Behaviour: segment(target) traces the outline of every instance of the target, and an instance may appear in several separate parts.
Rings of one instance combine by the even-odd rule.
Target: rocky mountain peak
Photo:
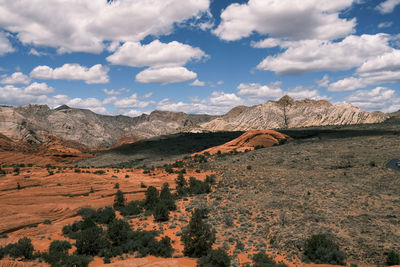
[[[290,105],[296,102],[295,101],[295,100],[289,96],[287,95],[286,95],[282,97],[277,101],[276,102],[277,104],[282,105]]]
[[[70,107],[64,104],[54,109],[55,110],[60,111],[61,110],[72,109]]]

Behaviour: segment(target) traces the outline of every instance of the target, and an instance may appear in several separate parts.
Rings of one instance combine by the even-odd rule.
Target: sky
[[[400,0],[240,0],[0,0],[0,104],[16,106],[31,104],[45,104],[52,108],[65,104],[71,107],[89,109],[99,114],[136,116],[156,110],[179,111],[196,114],[223,114],[238,105],[256,105],[288,95],[295,99],[323,99],[335,103],[350,103],[370,111],[394,112],[400,109]]]

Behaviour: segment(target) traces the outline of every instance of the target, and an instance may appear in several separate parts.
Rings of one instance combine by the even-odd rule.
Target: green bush
[[[256,267],[287,267],[287,265],[282,263],[277,263],[267,255],[265,253],[260,252],[256,254],[252,257],[252,259],[254,264],[251,266]]]
[[[10,256],[14,258],[18,258],[22,257],[26,259],[32,259],[33,255],[34,248],[31,242],[31,239],[25,237],[20,239],[19,239],[17,243],[12,244],[8,244],[4,249],[4,254]]]
[[[116,193],[113,205],[114,209],[118,210],[125,206],[126,202],[126,200],[124,196],[122,191],[120,190],[119,189]]]
[[[75,266],[84,267],[88,267],[90,262],[92,261],[92,258],[84,255],[70,255],[66,257],[65,257],[63,262],[61,266]]]
[[[157,189],[153,186],[149,186],[147,189],[147,191],[145,193],[145,198],[144,205],[147,211],[148,210],[153,210],[159,201],[159,193]]]
[[[210,250],[211,250],[212,246],[215,241],[215,232],[211,228],[211,226],[203,221],[203,216],[202,212],[198,209],[196,209],[193,214],[188,226],[183,232],[181,238],[184,244],[184,255],[191,257],[201,257],[207,255]]]
[[[399,254],[392,250],[392,251],[389,252],[387,256],[386,262],[388,266],[395,265],[400,265],[400,254]]]
[[[171,240],[168,236],[164,236],[159,242],[158,250],[156,255],[158,256],[167,258],[168,257],[172,257],[172,254],[174,250],[171,245]]]
[[[124,206],[124,207],[120,209],[120,213],[124,216],[138,215],[139,214],[143,212],[143,203],[140,201],[132,201],[128,203]]]
[[[190,177],[189,180],[189,193],[193,195],[200,194],[204,194],[209,193],[211,192],[211,188],[209,183],[200,181],[193,177]]]
[[[72,248],[71,244],[69,242],[65,241],[55,240],[50,245],[48,253],[46,253],[42,254],[42,256],[46,262],[50,264],[52,266],[63,266],[63,264],[68,256],[68,250]]]
[[[205,182],[211,185],[215,184],[216,182],[216,175],[214,174],[210,174],[212,175],[206,175],[206,177]]]
[[[89,255],[93,256],[98,254],[100,250],[105,249],[103,248],[109,247],[109,243],[108,241],[104,236],[103,231],[101,227],[95,226],[96,227],[91,227],[80,232],[76,240],[77,253],[80,254]]]
[[[345,261],[346,257],[345,253],[339,250],[339,246],[330,239],[324,234],[319,234],[311,236],[307,241],[306,239],[304,251],[305,260],[315,262],[313,263],[321,264],[323,263],[335,265],[345,265]]]
[[[153,211],[153,213],[155,221],[159,221],[160,222],[169,220],[169,210],[167,204],[163,201],[161,201],[157,203]]]
[[[177,209],[176,208],[175,199],[170,190],[169,185],[168,183],[164,183],[161,190],[160,195],[160,201],[164,202],[168,209],[172,211]]]
[[[227,253],[221,248],[215,250],[211,250],[207,255],[200,258],[198,262],[198,266],[201,267],[229,267],[231,262],[231,261]]]
[[[187,182],[183,175],[183,173],[179,173],[178,177],[175,180],[176,185],[176,189],[177,195],[182,197],[187,195]]]
[[[89,208],[83,208],[79,210],[77,214],[81,216],[82,216],[83,219],[89,218],[95,222],[101,224],[108,224],[114,220],[116,216],[114,210],[110,207],[106,207],[104,208],[100,208],[96,210]]]
[[[131,231],[130,226],[126,221],[118,219],[114,219],[108,226],[107,234],[112,243],[113,246],[119,246],[125,242],[127,241],[129,232]]]

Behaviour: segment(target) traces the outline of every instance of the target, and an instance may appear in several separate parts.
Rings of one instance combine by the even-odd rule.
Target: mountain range
[[[65,105],[52,109],[45,105],[29,105],[16,107],[0,106],[0,132],[4,137],[18,142],[22,141],[32,145],[41,145],[47,142],[52,138],[56,138],[70,142],[77,142],[89,148],[107,148],[125,142],[132,142],[143,139],[180,132],[225,131],[245,131],[253,129],[275,129],[331,125],[340,125],[374,123],[379,123],[388,119],[389,115],[379,112],[369,112],[349,104],[342,103],[334,105],[324,100],[294,100],[286,95],[277,101],[269,101],[263,104],[249,107],[245,106],[237,106],[224,115],[220,116],[186,114],[182,112],[156,111],[136,117],[100,115],[89,110],[72,108]]]

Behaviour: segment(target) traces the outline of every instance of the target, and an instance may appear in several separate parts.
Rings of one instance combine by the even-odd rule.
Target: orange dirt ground
[[[3,167],[8,173],[0,178],[0,213],[2,217],[0,224],[0,234],[7,234],[7,238],[0,238],[0,246],[16,242],[23,237],[30,237],[36,250],[46,251],[53,240],[66,240],[73,242],[62,235],[62,227],[82,218],[75,213],[83,207],[98,208],[112,205],[116,189],[114,184],[118,183],[128,201],[143,199],[146,188],[141,187],[142,183],[148,186],[152,185],[160,189],[163,183],[168,182],[174,189],[174,180],[178,174],[169,174],[162,170],[157,169],[149,174],[144,174],[142,169],[102,169],[105,174],[93,174],[97,169],[80,168],[79,174],[65,161],[93,156],[78,149],[72,148],[57,140],[53,140],[35,154],[24,151],[15,152],[4,144],[0,148],[8,148],[0,150],[0,165],[33,163],[34,167],[21,167],[18,175],[13,171],[14,167]],[[159,238],[170,236],[174,250],[174,258],[160,258],[149,256],[142,258],[137,258],[125,255],[124,259],[113,258],[111,264],[104,265],[102,258],[95,257],[89,266],[110,266],[183,267],[196,266],[196,260],[182,256],[183,246],[177,233],[187,224],[190,218],[190,212],[185,209],[192,199],[188,198],[177,201],[178,210],[170,213],[170,221],[162,224],[153,221],[153,216],[146,217],[139,214],[128,221],[133,229],[153,230],[157,229],[161,231]],[[257,146],[269,147],[291,138],[273,130],[252,130],[227,143],[198,153],[203,155],[206,151],[211,154],[222,153],[227,153],[234,150],[241,152],[248,150],[252,150]],[[0,263],[1,267],[50,266],[46,263],[32,262],[20,262],[9,259],[2,259]],[[274,260],[286,262],[290,267],[298,266],[307,267],[330,267],[330,265],[304,264],[299,262],[291,263],[286,261],[284,256],[277,254]],[[188,170],[184,177],[192,176],[203,181],[211,172],[199,173]],[[237,256],[240,266],[250,262],[248,255],[242,253]],[[50,169],[51,173],[43,166],[50,164],[58,168]],[[52,224],[44,224],[44,220],[50,220]],[[94,193],[89,193],[93,187]],[[20,189],[16,189],[19,182]]]
[[[103,169],[106,174],[94,174],[93,172],[100,169],[80,169],[82,173],[76,173],[74,168],[50,169],[55,173],[51,176],[45,167],[21,167],[19,174],[15,175],[12,167],[3,167],[8,173],[0,178],[0,213],[2,217],[0,224],[0,233],[7,233],[8,238],[0,238],[0,246],[12,243],[25,236],[31,238],[36,250],[46,251],[53,240],[69,240],[62,236],[62,227],[81,218],[75,214],[79,209],[85,207],[98,208],[112,205],[116,191],[115,184],[118,183],[128,201],[143,199],[146,188],[141,188],[141,182],[148,186],[153,185],[160,189],[163,183],[168,182],[172,188],[177,174],[169,174],[162,170],[156,170],[144,175],[142,169]],[[171,259],[157,259],[153,257],[148,257],[141,259],[131,258],[128,266],[195,266],[195,261],[187,258]],[[169,229],[165,225],[164,232],[160,237],[167,235],[173,240],[173,247],[178,251],[174,254],[182,257],[182,248],[179,238],[174,234],[182,228]],[[152,217],[145,218],[133,218],[130,222],[135,228],[136,224],[148,224],[143,229],[148,230],[159,229],[159,224],[154,222]],[[202,180],[211,173],[199,173],[188,171],[187,177],[192,176]],[[21,266],[14,263],[0,260],[0,266]],[[96,258],[89,266],[96,266],[104,264],[100,258]],[[178,211],[170,213],[171,217],[180,215]],[[52,224],[44,224],[44,220],[50,220]],[[150,265],[151,262],[159,262],[155,265]],[[89,193],[93,187],[94,193]],[[176,203],[183,208],[182,203]],[[17,190],[17,183],[21,185]]]

